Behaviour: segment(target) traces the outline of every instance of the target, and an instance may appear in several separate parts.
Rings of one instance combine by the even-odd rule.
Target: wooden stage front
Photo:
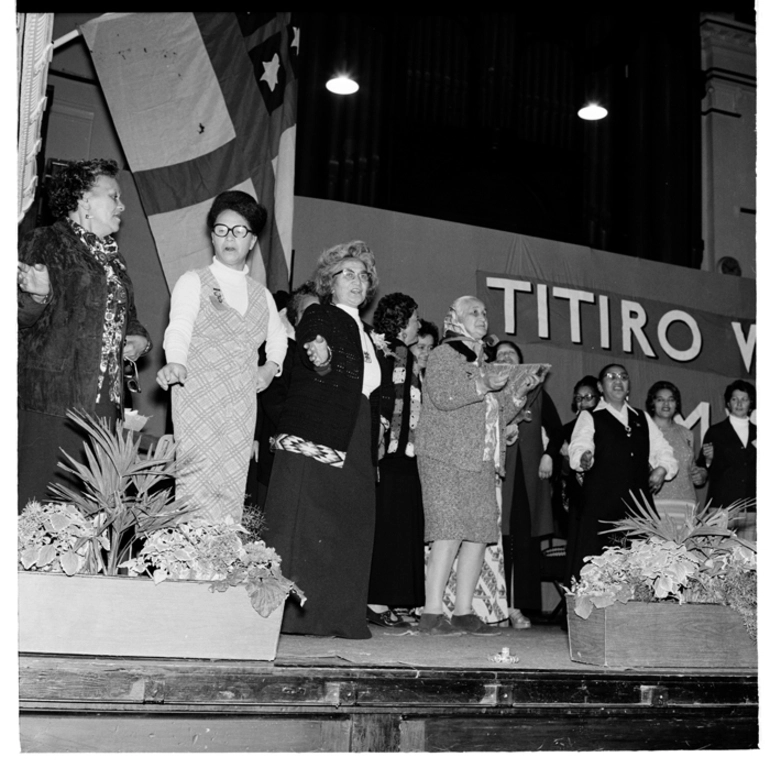
[[[536,625],[525,631],[504,630],[499,636],[426,637],[399,630],[374,629],[371,641],[281,636],[275,662],[251,662],[32,655],[20,655],[20,739],[23,752],[376,752],[756,749],[759,743],[757,670],[673,669],[608,669],[571,662],[567,634],[555,625]],[[495,661],[505,646],[516,663]]]

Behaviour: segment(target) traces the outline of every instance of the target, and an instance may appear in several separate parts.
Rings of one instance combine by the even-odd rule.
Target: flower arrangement
[[[123,564],[131,575],[150,574],[157,584],[169,578],[211,581],[211,591],[223,591],[232,586],[243,585],[255,610],[265,618],[282,604],[290,592],[294,592],[304,604],[305,595],[294,583],[282,575],[280,568],[281,559],[274,549],[265,545],[260,539],[251,537],[247,528],[231,520],[224,523],[215,523],[199,519],[180,523],[172,527],[155,531],[148,536],[139,554]]]
[[[243,584],[255,610],[265,618],[293,592],[304,602],[304,593],[280,573],[280,556],[258,538],[263,524],[260,508],[246,506],[242,522],[212,523],[173,499],[170,481],[179,467],[173,446],[150,448],[144,456],[139,451],[140,435],[118,421],[114,432],[106,421],[81,412],[67,413],[88,435],[90,444],[85,444],[86,464],[80,463],[64,452],[66,460],[58,465],[78,478],[84,490],[76,491],[58,484],[52,486],[54,501],[43,504],[33,500],[27,504],[18,519],[18,561],[21,569],[60,572],[67,574],[150,575],[157,584],[169,578],[210,581],[212,592]]]
[[[756,546],[720,524],[726,514],[731,515],[746,507],[747,503],[737,503],[723,510],[706,510],[688,509],[680,521],[635,500],[637,508],[610,531],[623,533],[632,540],[629,547],[607,547],[601,555],[590,556],[568,592],[575,596],[575,614],[587,619],[594,607],[605,608],[616,602],[641,601],[675,601],[681,603],[707,603],[728,605],[741,614],[750,636],[756,637],[757,573]]]

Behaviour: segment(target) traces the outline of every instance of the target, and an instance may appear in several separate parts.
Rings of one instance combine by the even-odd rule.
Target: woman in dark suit
[[[52,226],[35,229],[19,244],[18,303],[19,509],[35,496],[39,501],[49,497],[47,486],[52,481],[72,487],[70,475],[56,471],[62,448],[75,459],[84,460],[84,436],[67,417],[67,409],[80,409],[113,422],[123,414],[124,360],[134,362],[151,348],[150,336],[137,319],[132,283],[114,237],[125,210],[117,177],[118,167],[114,161],[97,159],[67,163],[49,183],[49,206],[57,220]]]
[[[697,464],[708,469],[708,497],[710,506],[714,508],[725,507],[739,500],[747,500],[752,503],[739,520],[729,521],[730,525],[738,530],[739,536],[756,537],[756,451],[757,427],[749,418],[756,405],[756,388],[746,381],[736,380],[727,387],[724,394],[725,405],[729,413],[726,419],[710,427],[705,434],[703,446]]]
[[[371,637],[366,618],[368,586],[375,524],[375,469],[380,428],[380,364],[369,326],[360,321],[359,309],[373,297],[378,284],[373,254],[362,241],[333,246],[320,256],[315,278],[316,291],[321,303],[307,307],[297,328],[292,380],[274,438],[275,458],[265,505],[266,541],[282,558],[282,572],[302,588],[307,598],[303,606],[290,599],[286,604],[282,632],[363,639]]]

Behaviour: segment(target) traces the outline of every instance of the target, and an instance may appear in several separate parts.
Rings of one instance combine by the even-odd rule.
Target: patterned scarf
[[[96,401],[99,402],[105,374],[109,382],[109,400],[120,407],[122,396],[121,386],[122,380],[121,372],[124,331],[126,321],[128,296],[126,288],[114,266],[124,272],[126,268],[118,249],[116,241],[110,236],[100,238],[71,219],[66,219],[82,243],[93,257],[104,269],[107,282],[107,291],[102,338],[102,344]]]
[[[407,456],[414,457],[414,433],[419,419],[421,403],[421,393],[419,376],[416,361],[412,361],[411,377],[408,386],[408,396],[406,390],[407,386],[406,377],[409,349],[402,343],[397,341],[391,345],[394,358],[393,380],[395,392],[394,410],[390,427],[390,438],[387,449],[387,453],[392,454],[397,452],[401,434],[405,400],[406,395],[409,399],[409,413],[408,434],[405,452]]]
[[[499,403],[495,394],[490,392],[484,396],[485,406],[485,432],[483,461],[494,461],[495,470],[499,475],[501,471],[500,452]],[[456,311],[452,306],[444,321],[444,337],[442,344],[451,341],[462,341],[475,355],[475,364],[480,366],[483,359],[484,343],[480,340],[476,340],[469,336],[464,326],[460,321]]]

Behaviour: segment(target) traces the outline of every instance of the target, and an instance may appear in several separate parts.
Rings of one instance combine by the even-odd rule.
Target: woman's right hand
[[[706,467],[710,467],[713,460],[714,454],[714,447],[712,443],[704,443],[702,447],[703,454],[705,458],[706,462]]]
[[[20,290],[40,299],[47,297],[50,292],[50,279],[47,267],[43,264],[36,264],[32,266],[22,262],[18,262],[17,281]]]
[[[580,460],[580,470],[578,471],[584,472],[590,470],[593,465],[593,453],[588,450],[581,455]]]
[[[158,372],[156,377],[156,381],[163,390],[168,390],[169,386],[176,384],[184,385],[187,377],[187,370],[184,365],[176,363],[169,363],[162,367]]]
[[[331,351],[327,342],[324,337],[317,335],[315,339],[303,345],[312,364],[316,367],[323,367],[328,364],[331,357]]]
[[[498,391],[504,387],[509,377],[509,373],[506,369],[501,371],[491,368],[487,368],[482,374],[480,381],[480,387],[483,391],[482,394],[493,391]]]

